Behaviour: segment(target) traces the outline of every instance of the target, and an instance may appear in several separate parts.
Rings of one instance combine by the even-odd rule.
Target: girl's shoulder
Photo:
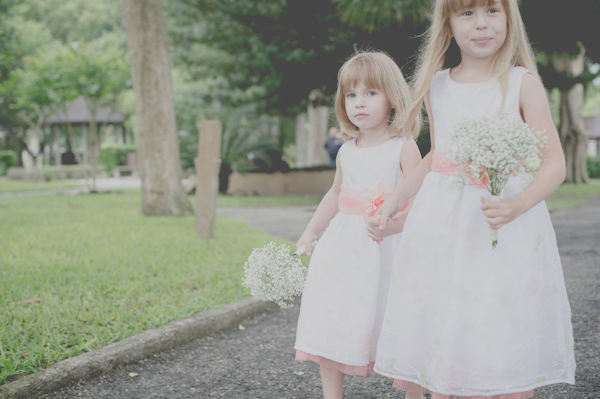
[[[450,68],[448,68],[440,71],[436,72],[432,80],[432,85],[437,84],[446,80],[450,79],[450,74],[449,76]]]
[[[344,142],[343,142],[338,151],[338,154],[342,154],[354,148],[356,148],[356,138],[353,138],[349,140]]]
[[[356,138],[353,138],[343,143],[339,150],[341,151],[342,149],[346,148],[356,147]]]
[[[527,74],[528,73],[530,73],[529,69],[526,68],[521,66],[514,66],[509,72],[509,77],[514,78],[521,78]]]

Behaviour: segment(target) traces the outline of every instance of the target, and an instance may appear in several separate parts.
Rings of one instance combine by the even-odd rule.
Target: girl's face
[[[367,133],[371,131],[387,131],[391,109],[391,105],[385,92],[379,89],[372,88],[365,86],[364,82],[360,82],[344,93],[345,99],[345,107],[346,113],[350,121],[363,133]]]
[[[475,59],[492,59],[504,43],[506,39],[508,30],[507,23],[507,15],[501,3],[497,1],[490,5],[486,2],[482,3],[478,2],[472,2],[472,6],[464,7],[455,12],[451,13],[449,21],[452,34],[460,49],[462,60]]]

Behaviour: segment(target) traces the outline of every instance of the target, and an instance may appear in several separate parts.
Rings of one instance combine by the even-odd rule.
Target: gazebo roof
[[[88,124],[90,120],[90,113],[88,108],[89,98],[83,95],[78,97],[68,105],[66,110],[60,110],[46,118],[43,122],[48,125],[61,124],[69,122],[74,125],[81,124]],[[97,123],[121,124],[127,119],[126,115],[107,106],[97,105],[96,108],[96,119]]]

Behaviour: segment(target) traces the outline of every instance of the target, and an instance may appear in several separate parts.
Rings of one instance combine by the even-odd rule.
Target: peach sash
[[[384,183],[379,182],[373,190],[367,189],[358,190],[346,187],[341,187],[341,189],[338,200],[338,207],[340,212],[351,215],[365,215],[369,217],[373,216],[388,197],[389,193],[384,193],[385,187]]]
[[[457,165],[451,162],[446,159],[446,152],[434,151],[432,159],[432,171],[443,174],[450,175],[455,175],[460,171]],[[479,187],[484,188],[489,184],[489,177],[486,172],[482,170],[478,177],[466,176],[465,179],[466,183],[470,185],[475,185]]]
[[[346,187],[341,187],[341,189],[338,200],[338,208],[341,213],[352,215],[364,215],[368,217],[372,217],[389,196],[391,193],[385,193],[385,183],[379,182],[373,190],[367,189],[358,190]],[[400,212],[404,211],[408,207],[409,201],[406,201],[401,207]]]

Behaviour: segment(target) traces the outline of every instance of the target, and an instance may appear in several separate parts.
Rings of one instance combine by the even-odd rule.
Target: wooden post
[[[214,238],[216,211],[216,205],[218,193],[219,177],[219,172],[221,163],[220,154],[222,127],[220,121],[202,121],[199,134],[198,157],[194,159],[196,170],[196,211],[195,211],[197,235],[203,238],[211,239]]]

